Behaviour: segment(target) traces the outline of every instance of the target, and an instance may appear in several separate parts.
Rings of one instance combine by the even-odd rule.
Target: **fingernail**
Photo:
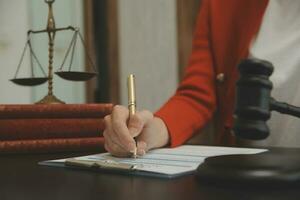
[[[139,149],[138,151],[138,155],[141,156],[145,155],[146,153],[144,149]]]
[[[130,135],[133,137],[135,137],[139,135],[139,132],[136,130],[128,130],[130,131]]]
[[[133,154],[135,153],[135,149],[131,150],[129,152]]]
[[[137,148],[135,143],[131,143],[133,144],[130,144],[129,148],[131,153],[133,153],[136,149]]]
[[[129,152],[133,154],[136,153],[137,149],[136,145],[132,145]]]

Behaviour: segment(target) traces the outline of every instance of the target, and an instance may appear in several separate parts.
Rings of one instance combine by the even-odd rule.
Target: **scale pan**
[[[27,86],[34,86],[42,84],[46,82],[47,82],[48,78],[46,77],[38,77],[34,78],[17,78],[9,80],[16,84],[18,85]]]
[[[84,72],[68,71],[58,71],[60,72],[55,72],[55,74],[56,74],[60,77],[66,80],[75,81],[86,81],[94,77],[97,74],[94,72]]]

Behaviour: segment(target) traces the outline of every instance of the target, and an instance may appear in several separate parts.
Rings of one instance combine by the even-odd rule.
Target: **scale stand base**
[[[42,99],[39,101],[35,103],[38,104],[64,104],[66,103],[60,100],[55,96],[53,95],[49,95],[49,94],[47,95]]]
[[[251,185],[257,187],[261,186],[266,187],[299,186],[300,180],[300,161],[299,150],[292,152],[268,152],[260,154],[248,155],[237,155],[217,156],[208,158],[198,167],[196,175],[199,181],[217,183],[223,185],[232,185],[247,186]]]

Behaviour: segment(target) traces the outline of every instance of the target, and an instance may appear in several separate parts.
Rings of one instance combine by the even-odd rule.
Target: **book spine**
[[[101,137],[92,137],[90,138],[72,138],[50,139],[32,140],[10,141],[0,141],[0,154],[23,153],[40,153],[61,152],[67,152],[90,151],[104,151],[103,145],[105,140]]]
[[[17,104],[13,105],[0,105],[0,119],[9,119],[32,118],[102,118],[107,115],[111,113],[113,105],[111,104],[53,104],[47,105],[41,104],[33,105],[27,104],[21,105]]]
[[[94,137],[101,136],[104,129],[104,120],[95,118],[93,119],[85,118],[87,119],[18,119],[14,120],[12,119],[0,120],[0,140],[17,140],[36,139],[59,138],[71,138],[90,137]]]

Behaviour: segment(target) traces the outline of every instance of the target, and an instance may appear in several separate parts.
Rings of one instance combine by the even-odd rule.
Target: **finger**
[[[107,151],[113,155],[119,157],[127,157],[132,154],[130,153],[125,150],[120,146],[117,143],[116,145],[113,141],[112,142],[108,136],[106,139],[105,137],[105,144],[104,146]]]
[[[142,156],[146,154],[147,150],[147,146],[146,142],[142,141],[138,141],[137,144],[137,154],[140,156]]]
[[[128,157],[132,154],[125,153],[127,152],[113,150],[111,146],[110,146],[106,143],[104,146],[107,152],[108,152],[112,155],[118,157]]]
[[[111,118],[110,116],[106,116],[104,119],[105,121],[105,125],[106,127],[103,133],[103,134],[105,141],[105,149],[112,154],[118,156],[126,156],[130,154],[128,151],[121,146],[118,138],[114,132],[112,131],[111,124]]]
[[[104,118],[105,125],[105,129],[103,133],[104,138],[108,138],[108,136],[110,140],[115,143],[121,146],[122,146],[119,141],[119,139],[115,132],[112,129],[112,127],[111,116],[109,115]]]
[[[126,123],[129,116],[129,112],[127,108],[126,107],[117,105],[113,108],[112,117],[112,129],[116,134],[118,137],[118,141],[119,141],[121,146],[129,152],[132,151],[136,148],[135,146],[135,142],[133,138],[130,134]]]
[[[147,123],[149,121],[153,119],[153,115],[150,111],[144,110],[145,111],[138,112],[132,116],[130,118],[128,124],[129,133],[130,133],[132,137],[135,137],[139,135],[142,131],[144,127]]]
[[[112,142],[121,146],[126,150],[126,146],[125,148],[124,146],[120,140],[118,135],[117,134],[113,129],[112,127],[112,123],[111,116],[109,115],[104,118],[105,125],[106,127],[103,133],[104,138],[109,138]]]

